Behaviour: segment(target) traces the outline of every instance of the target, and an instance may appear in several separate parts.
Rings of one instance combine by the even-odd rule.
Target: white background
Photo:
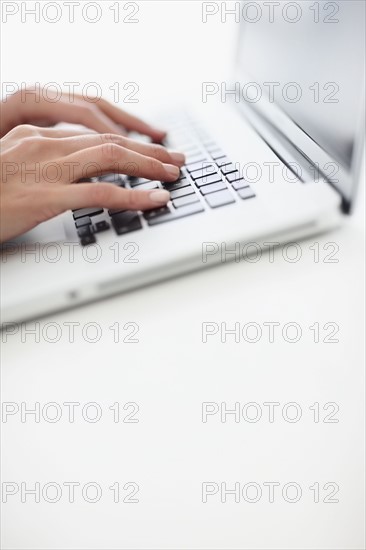
[[[28,488],[36,483],[97,482],[104,492],[98,504],[87,503],[76,489],[74,503],[69,503],[65,487],[59,503],[35,502],[31,495],[22,504],[19,492],[3,504],[2,547],[9,549],[228,549],[364,549],[363,524],[364,375],[363,370],[363,292],[364,268],[363,209],[360,202],[356,214],[337,231],[299,243],[303,256],[296,264],[285,260],[280,249],[275,252],[273,264],[266,253],[257,263],[228,264],[41,320],[40,328],[53,321],[63,329],[60,341],[53,344],[28,334],[22,343],[21,332],[8,339],[2,350],[2,401],[28,404],[58,402],[64,414],[59,422],[35,421],[31,415],[22,424],[19,413],[2,423],[2,482],[27,483]],[[67,10],[58,24],[21,22],[19,13],[2,26],[2,77],[4,82],[99,82],[105,96],[112,99],[111,84],[135,81],[139,86],[139,103],[124,107],[155,117],[155,105],[173,105],[178,94],[199,93],[202,80],[219,80],[231,68],[227,60],[234,45],[238,26],[215,19],[203,26],[200,2],[140,2],[139,24],[114,24],[109,2],[101,2],[104,17],[95,25],[83,21],[79,13],[74,24],[67,23]],[[297,344],[286,343],[279,332],[272,344],[264,330],[259,343],[235,342],[232,336],[223,344],[218,334],[201,343],[202,322],[229,323],[259,322],[299,323],[303,336]],[[257,423],[235,422],[231,414],[223,424],[218,414],[202,423],[202,402],[259,403],[264,415]],[[202,482],[236,484],[257,482],[264,492],[258,503],[235,502],[232,494],[225,505],[218,494],[201,502]],[[138,503],[114,503],[110,485],[134,482],[139,484]],[[138,423],[114,422],[110,405],[135,401],[139,406]],[[139,324],[138,343],[114,343],[111,325],[132,322]],[[315,343],[309,325],[337,322],[339,343]],[[338,423],[314,422],[310,405],[334,402],[339,406]],[[79,410],[87,402],[98,402],[103,416],[97,424],[84,421]],[[281,496],[282,486],[295,481],[302,489],[302,497],[298,503],[287,503]],[[281,414],[283,404],[298,402],[303,416],[297,423],[286,422]],[[92,322],[100,324],[102,335],[98,343],[89,343],[81,337],[81,328]],[[339,484],[338,503],[323,503],[326,482]],[[64,402],[80,402],[74,423],[68,422]],[[327,243],[337,243],[336,263],[325,263]],[[279,402],[274,423],[270,423],[264,402]],[[264,482],[281,483],[271,504]],[[66,323],[77,322],[75,343],[69,343]],[[318,481],[321,488],[321,502],[316,503],[309,487]],[[319,242],[320,262],[314,262],[313,243]]]

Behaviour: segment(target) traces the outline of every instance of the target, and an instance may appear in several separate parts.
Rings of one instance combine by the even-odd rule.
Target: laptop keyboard
[[[89,180],[94,182],[101,181],[117,185],[121,187],[145,190],[150,190],[160,188],[168,190],[171,196],[171,200],[168,205],[144,212],[138,212],[122,210],[105,210],[101,208],[85,208],[72,211],[79,239],[82,247],[96,242],[98,234],[105,231],[114,230],[115,234],[120,235],[176,220],[210,210],[233,204],[238,201],[255,198],[255,194],[232,161],[206,133],[194,124],[186,122],[171,132],[174,138],[174,148],[186,154],[186,165],[181,169],[179,178],[174,183],[169,183],[115,174],[109,174]]]

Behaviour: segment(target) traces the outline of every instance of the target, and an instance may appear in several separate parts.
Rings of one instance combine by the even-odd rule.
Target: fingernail
[[[173,151],[174,152],[169,151],[172,161],[180,166],[183,166],[185,163],[185,155],[181,153]]]
[[[155,191],[151,192],[149,196],[151,201],[157,203],[161,204],[165,204],[169,201],[170,197],[170,193],[168,191],[164,190],[157,190],[159,191]]]
[[[173,177],[177,179],[179,177],[180,171],[178,167],[171,165],[167,164],[165,164],[163,165],[166,172],[170,177]]]

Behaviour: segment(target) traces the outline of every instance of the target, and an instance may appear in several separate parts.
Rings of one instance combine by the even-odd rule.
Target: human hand
[[[100,98],[89,98],[75,94],[63,93],[59,99],[50,97],[43,94],[40,88],[27,88],[19,91],[3,99],[0,104],[1,116],[0,132],[2,137],[13,128],[22,124],[29,124],[39,126],[52,126],[60,122],[64,122],[81,125],[101,133],[125,134],[132,131],[149,136],[155,142],[159,143],[164,139],[166,132],[156,129],[135,116],[131,115],[105,100]]]
[[[99,176],[104,173],[120,173],[147,178],[152,180],[175,181],[179,175],[179,167],[184,164],[185,159],[183,154],[170,152],[160,145],[139,143],[120,135],[42,128],[22,124],[9,132],[1,141],[1,190],[0,213],[0,243],[13,238],[31,229],[40,223],[68,210],[89,207],[119,208],[137,210],[144,210],[158,207],[167,203],[170,196],[166,190],[142,191],[121,188],[109,183],[75,183],[81,178]]]

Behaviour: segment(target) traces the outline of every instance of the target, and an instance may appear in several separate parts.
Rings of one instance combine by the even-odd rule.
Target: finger
[[[116,106],[103,99],[102,99],[97,103],[101,111],[117,124],[121,125],[129,131],[134,131],[151,137],[154,141],[161,142],[166,136],[166,131],[153,127],[139,118],[128,113],[120,109]]]
[[[160,145],[155,144],[151,144],[141,143],[128,138],[124,138],[125,147],[131,150],[142,154],[148,156],[155,158],[165,163],[171,163],[177,166],[182,167],[185,163],[186,158],[184,154],[176,151],[171,151]]]
[[[64,122],[76,124],[81,124],[92,130],[94,130],[99,133],[106,133],[121,134],[121,128],[99,108],[94,104],[83,102],[71,103],[64,101],[59,104],[58,109],[56,113],[49,113],[58,121],[62,120]]]
[[[138,210],[146,210],[156,208],[164,205],[170,200],[170,193],[164,190],[143,191],[123,189],[107,183],[86,184],[74,184],[70,186],[57,188],[52,196],[52,201],[56,206],[59,213],[69,210],[73,210],[82,208],[97,207],[111,209]]]
[[[70,136],[66,136],[58,141],[57,145],[63,155],[68,155],[87,148],[94,147],[106,143],[114,143],[119,146],[152,158],[154,158],[164,163],[169,163],[180,167],[184,165],[185,161],[185,156],[181,153],[173,151],[169,151],[162,146],[154,144],[145,144],[120,136],[113,134],[98,134],[94,133],[86,134],[80,132]]]
[[[79,137],[84,136],[95,136],[100,135],[96,131],[86,128],[81,130],[76,128],[62,129],[64,128],[56,128],[50,127],[52,128],[39,128],[39,133],[42,137],[58,139]]]
[[[180,171],[178,167],[168,163],[164,163],[158,160],[124,148],[114,143],[105,143],[105,144],[81,150],[75,153],[65,157],[61,161],[65,167],[69,166],[73,166],[73,181],[112,172],[124,174],[136,177],[141,177],[153,180],[168,181],[166,182],[176,181],[179,176]]]

